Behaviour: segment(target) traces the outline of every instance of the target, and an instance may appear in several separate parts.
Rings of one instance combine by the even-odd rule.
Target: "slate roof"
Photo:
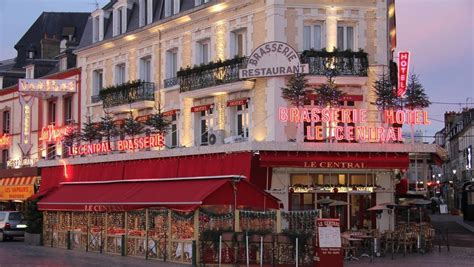
[[[15,46],[14,46],[18,53],[17,60],[15,67],[22,67],[25,61],[26,52],[28,48],[32,47],[39,51],[41,39],[46,35],[51,38],[54,37],[61,41],[63,35],[73,34],[72,38],[75,43],[79,43],[80,40],[84,31],[84,28],[91,13],[75,12],[43,12],[16,44]]]
[[[164,12],[164,8],[165,0],[153,0],[153,19],[152,24],[181,16],[182,14],[190,11],[195,8],[195,0],[181,0],[180,7],[180,12],[177,14],[169,17],[165,17]],[[139,0],[128,0],[132,5],[132,9],[128,9],[127,18],[127,29],[125,34],[132,32],[140,28],[139,25]],[[108,18],[104,20],[104,40],[115,38],[117,37],[113,35],[113,6],[118,0],[112,0],[102,8],[105,12],[109,14]],[[89,17],[80,43],[78,47],[79,50],[92,45],[92,18]],[[217,1],[213,0],[210,0],[209,3],[199,5],[199,7],[206,7]]]

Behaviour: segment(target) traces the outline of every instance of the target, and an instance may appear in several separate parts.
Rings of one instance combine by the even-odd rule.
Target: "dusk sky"
[[[426,135],[431,136],[443,127],[443,115],[445,111],[458,111],[468,103],[469,108],[474,106],[474,1],[470,0],[396,0],[398,50],[412,51],[410,69],[419,75],[428,95],[433,103],[429,110],[433,125],[421,127]],[[16,56],[16,52],[13,47],[16,43],[43,11],[90,12],[95,9],[95,0],[0,0],[0,59],[8,59]],[[108,0],[98,0],[99,6],[103,6]],[[439,104],[444,103],[464,103],[464,105],[454,104]]]

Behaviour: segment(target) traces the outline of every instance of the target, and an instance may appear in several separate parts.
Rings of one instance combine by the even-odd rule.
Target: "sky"
[[[466,102],[474,103],[474,0],[396,0],[397,38],[397,51],[411,51],[410,69],[419,75],[420,80],[433,103],[429,109],[429,115],[432,125],[420,127],[426,136],[433,136],[435,132],[444,127],[443,119],[445,111],[460,111],[462,107],[466,107]],[[17,52],[12,48],[43,11],[88,12],[95,10],[96,2],[102,7],[109,1],[106,0],[0,0],[0,60],[15,57]],[[464,105],[456,104],[438,104],[441,103],[464,103]],[[467,105],[472,108],[473,104]]]

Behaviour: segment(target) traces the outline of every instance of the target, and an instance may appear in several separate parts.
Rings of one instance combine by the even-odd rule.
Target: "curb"
[[[461,226],[465,228],[473,233],[474,233],[474,227],[470,225],[465,223],[462,221],[457,221],[456,219],[456,223]]]

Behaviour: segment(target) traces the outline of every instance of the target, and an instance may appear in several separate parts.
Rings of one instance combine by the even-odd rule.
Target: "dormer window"
[[[180,0],[165,0],[165,17],[168,17],[175,14],[179,13],[180,9]]]
[[[152,23],[153,19],[153,0],[140,0],[139,3],[139,26],[141,27],[149,24]]]
[[[98,42],[103,40],[104,34],[104,11],[100,9],[95,11],[94,11],[91,16],[92,16],[92,25],[93,43]]]
[[[128,8],[131,8],[131,4],[129,4],[127,0],[120,0],[114,5],[113,16],[113,36],[116,36],[125,33],[127,29],[127,13]]]
[[[29,65],[31,66],[27,66],[26,69],[26,77],[24,78],[29,79],[34,79],[34,65]]]

